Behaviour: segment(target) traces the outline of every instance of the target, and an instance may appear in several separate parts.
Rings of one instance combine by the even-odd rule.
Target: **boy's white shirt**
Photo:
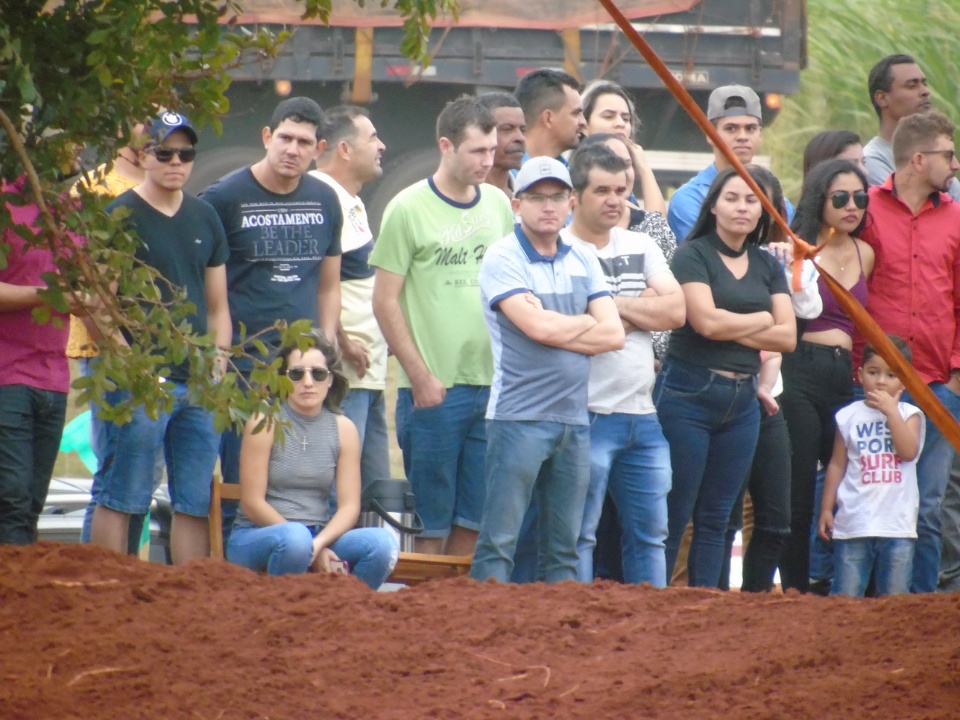
[[[864,401],[858,401],[844,407],[836,413],[837,425],[847,450],[847,467],[838,489],[837,498],[838,509],[835,518],[833,538],[839,540],[868,537],[915,538],[919,504],[916,469],[918,456],[910,461],[901,460],[892,449],[892,440],[885,416],[881,411],[867,407]],[[919,448],[923,446],[925,435],[925,417],[918,407],[901,401],[897,407],[904,421],[917,414],[920,418]]]

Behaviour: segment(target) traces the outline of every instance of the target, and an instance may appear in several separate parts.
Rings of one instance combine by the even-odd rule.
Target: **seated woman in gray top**
[[[315,346],[301,353],[296,347],[283,349],[281,371],[294,385],[279,414],[284,423],[280,428],[270,423],[256,431],[265,418],[255,415],[246,425],[240,453],[241,506],[225,553],[229,561],[272,575],[308,572],[336,572],[346,568],[375,590],[386,580],[397,561],[399,548],[391,532],[380,528],[353,529],[359,516],[361,492],[359,438],[354,423],[339,413],[339,403],[346,393],[347,383],[340,371],[339,354],[321,332],[310,333]],[[330,494],[336,482],[337,510],[330,516]]]

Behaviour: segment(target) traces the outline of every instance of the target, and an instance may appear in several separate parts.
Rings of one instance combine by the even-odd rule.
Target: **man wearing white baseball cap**
[[[479,284],[494,357],[494,376],[487,413],[486,498],[471,574],[476,579],[509,580],[523,517],[533,498],[539,506],[539,579],[549,582],[577,579],[577,544],[589,477],[589,429],[587,411],[587,382],[592,355],[624,347],[624,330],[595,254],[563,242],[559,236],[571,209],[571,180],[567,168],[555,159],[542,156],[528,159],[517,174],[513,211],[520,217],[513,233],[489,247],[480,269]]]

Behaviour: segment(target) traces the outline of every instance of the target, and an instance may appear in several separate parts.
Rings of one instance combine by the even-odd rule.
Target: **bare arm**
[[[681,285],[686,303],[686,314],[687,320],[696,332],[709,339],[718,341],[729,340],[738,340],[774,326],[774,318],[771,312],[759,312],[744,314],[730,312],[716,307],[710,286],[706,283],[690,282]]]
[[[338,429],[340,441],[340,451],[336,467],[336,491],[337,509],[332,518],[314,539],[313,544],[315,561],[326,548],[355,526],[359,517],[361,504],[360,445],[357,429],[349,419],[343,416],[337,416]],[[329,564],[324,567],[321,559],[321,567],[316,569],[329,570]]]
[[[777,381],[782,363],[782,354],[777,352],[761,352],[761,365],[758,377],[758,385],[757,396],[768,415],[775,415],[779,410],[779,405],[771,393]]]
[[[445,388],[442,382],[430,372],[418,350],[411,335],[400,306],[399,299],[406,277],[377,267],[376,273],[373,300],[374,314],[388,345],[400,363],[411,382],[416,407],[428,407],[435,406],[442,402],[445,395]]]
[[[362,379],[365,375],[371,364],[369,356],[369,350],[362,341],[351,339],[340,324],[338,324],[337,331],[337,340],[344,360],[352,366],[358,378]]]
[[[218,348],[225,349],[230,347],[232,340],[232,327],[227,296],[227,285],[225,265],[205,268],[205,292],[207,308],[207,317],[208,331],[214,332],[215,342]],[[220,369],[221,373],[226,370],[226,358],[222,358]]]
[[[321,263],[318,290],[318,323],[320,328],[331,342],[336,342],[336,333],[339,323],[341,308],[340,275],[341,257],[327,255]]]
[[[828,542],[832,537],[834,525],[834,508],[836,504],[839,485],[846,471],[847,463],[847,450],[842,436],[838,429],[835,435],[834,449],[826,472],[822,497],[818,530],[819,536]]]
[[[274,430],[276,426],[268,421],[259,432],[255,432],[256,428],[265,418],[257,414],[249,420],[245,426],[240,455],[240,506],[246,516],[258,526],[263,527],[283,523],[287,520],[267,502],[265,497],[268,483],[268,472],[270,456],[274,441]]]
[[[38,295],[38,291],[44,288],[41,286],[33,286],[17,285],[4,282],[0,282],[0,312],[10,312],[33,308],[41,305],[42,301]]]
[[[588,312],[591,317],[596,320],[596,324],[574,340],[566,349],[589,355],[594,355],[609,351],[618,350],[624,347],[625,333],[618,311],[612,297],[608,296],[601,296],[591,301],[588,305]]]
[[[868,407],[873,407],[885,414],[896,454],[903,460],[908,462],[914,460],[920,452],[920,415],[914,415],[905,421],[900,414],[898,404],[903,392],[902,388],[894,397],[882,389],[871,391],[866,394],[865,403]]]
[[[739,343],[755,349],[779,352],[790,352],[795,349],[797,340],[796,319],[793,310],[791,298],[788,294],[779,293],[772,296],[772,315],[774,319],[773,326],[738,339]]]
[[[671,274],[664,273],[652,278],[648,283],[648,288],[637,298],[615,296],[614,300],[621,318],[637,329],[649,331],[670,330],[681,326],[685,323],[686,311],[683,292],[680,285]]]
[[[526,293],[517,293],[501,300],[497,308],[526,335],[531,339],[542,344],[565,349],[581,335],[596,325],[597,321],[590,314],[567,315],[545,309],[528,301]]]

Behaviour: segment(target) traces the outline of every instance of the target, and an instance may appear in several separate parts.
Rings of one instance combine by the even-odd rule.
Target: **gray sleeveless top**
[[[336,466],[340,451],[340,443],[336,414],[326,409],[315,416],[300,415],[284,403],[279,417],[290,424],[283,428],[285,439],[282,445],[279,440],[273,445],[269,461],[266,502],[288,521],[299,522],[308,525],[325,525],[330,519],[329,497],[336,478]],[[234,524],[243,527],[253,527],[256,525],[239,509]]]

